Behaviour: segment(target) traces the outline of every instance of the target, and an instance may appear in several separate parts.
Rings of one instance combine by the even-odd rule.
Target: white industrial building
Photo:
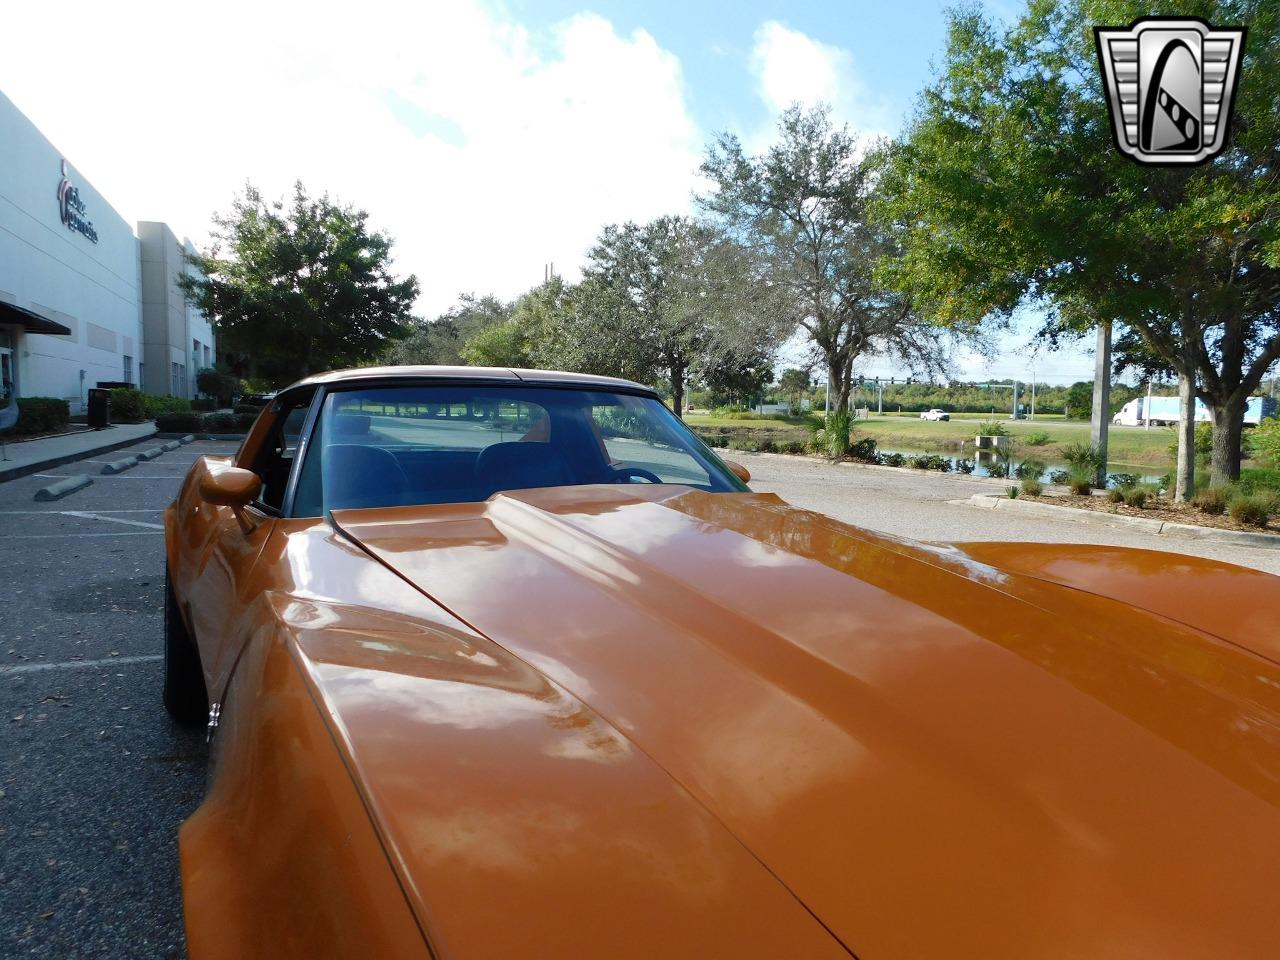
[[[69,402],[73,415],[83,411],[87,389],[102,383],[130,383],[150,393],[195,397],[195,371],[213,364],[216,354],[212,326],[198,310],[186,303],[175,280],[187,268],[181,251],[192,247],[163,223],[142,221],[134,229],[8,99],[0,92],[0,378],[0,395],[61,397]]]

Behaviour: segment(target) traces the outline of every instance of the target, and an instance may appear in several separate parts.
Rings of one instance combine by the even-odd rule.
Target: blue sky
[[[368,210],[372,224],[394,237],[398,268],[420,278],[419,313],[433,317],[468,292],[512,298],[540,281],[548,261],[571,280],[603,224],[691,211],[705,145],[716,131],[733,130],[751,150],[768,144],[777,116],[792,100],[830,102],[835,118],[867,136],[898,133],[944,47],[944,3],[912,0],[894,3],[798,4],[509,0],[456,0],[438,5],[411,0],[363,0],[357,9],[336,0],[225,0],[214,9],[160,0],[137,0],[128,19],[96,0],[62,0],[58,16],[92,41],[83,53],[69,59],[45,9],[23,3],[6,12],[6,56],[0,59],[0,87],[126,219],[162,219],[199,244],[207,240],[211,213],[224,210],[248,180],[269,196],[284,195],[295,180]],[[1024,334],[1001,338],[996,362],[962,356],[958,371],[968,377],[1027,376]],[[1089,361],[1067,352],[1036,364],[1054,382],[1089,376]],[[1020,9],[1015,0],[987,0],[988,9],[1007,20]],[[890,372],[884,363],[864,365],[866,372]]]

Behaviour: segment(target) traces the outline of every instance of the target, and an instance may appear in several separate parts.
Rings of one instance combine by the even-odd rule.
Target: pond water
[[[992,450],[977,450],[961,455],[945,453],[937,454],[950,462],[952,471],[955,471],[957,462],[962,459],[967,459],[974,463],[973,476],[986,477],[993,477],[993,469],[1001,466],[1001,461]],[[1043,483],[1049,483],[1052,474],[1057,471],[1066,471],[1070,468],[1064,461],[1044,461],[1037,456],[1016,454],[1011,458],[1015,468],[1026,460],[1036,460],[1046,463],[1040,478]],[[920,449],[894,448],[877,448],[877,452],[883,455],[897,453],[909,458],[934,453]],[[1159,483],[1163,478],[1163,474],[1150,474],[1140,473],[1138,482],[1145,484]],[[1132,473],[1132,468],[1126,469],[1110,468],[1109,473]]]

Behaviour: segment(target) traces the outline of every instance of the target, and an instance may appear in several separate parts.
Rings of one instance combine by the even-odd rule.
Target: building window
[[[128,355],[122,355],[122,367],[123,381],[129,383],[133,383],[132,367],[133,363],[133,358]]]
[[[173,396],[186,397],[186,368],[184,364],[173,362],[171,365],[171,391]]]

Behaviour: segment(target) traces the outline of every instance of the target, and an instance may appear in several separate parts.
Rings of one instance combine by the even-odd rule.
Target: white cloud
[[[822,101],[830,106],[834,121],[847,124],[864,138],[887,136],[896,126],[890,109],[871,94],[858,72],[852,55],[846,50],[817,40],[771,19],[756,30],[749,66],[757,81],[757,93],[774,118],[795,101],[810,107]],[[772,124],[767,132],[761,132],[765,143],[771,142],[774,130]]]
[[[424,287],[419,309],[428,316],[447,306],[460,291],[493,292],[510,298],[540,280],[547,260],[571,278],[602,223],[686,210],[695,181],[702,141],[685,104],[680,62],[642,29],[623,37],[601,16],[580,13],[541,35],[477,3],[224,3],[208,7],[152,2],[123,6],[86,1],[59,4],[56,30],[37,4],[20,5],[6,14],[6,56],[0,60],[0,87],[128,219],[161,219],[200,242],[212,211],[223,210],[248,178],[270,195],[285,194],[295,178],[369,211],[373,223],[395,237],[398,268],[416,273]]]

